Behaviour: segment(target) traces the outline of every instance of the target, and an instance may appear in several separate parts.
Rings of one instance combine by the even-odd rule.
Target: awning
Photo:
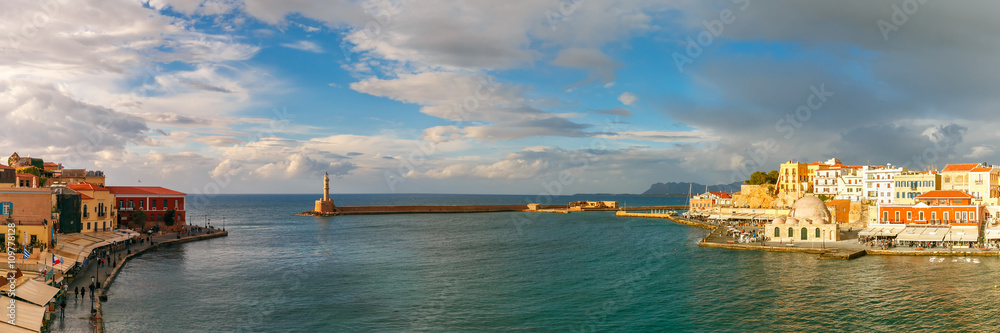
[[[974,242],[978,241],[978,230],[975,228],[963,228],[953,227],[949,232],[944,239],[945,241],[954,242]]]
[[[1000,239],[1000,229],[987,229],[986,231],[985,229],[985,234],[984,238],[987,239]]]
[[[0,296],[0,304],[10,305],[13,300],[14,303],[16,311],[16,316],[14,320],[14,326],[15,326],[25,329],[29,332],[40,332],[41,327],[43,322],[43,318],[45,310],[43,307],[26,302],[18,301],[9,298],[5,296]],[[5,318],[2,322],[9,323],[9,318]]]
[[[938,242],[943,240],[949,229],[947,228],[921,227],[907,227],[898,234],[896,240],[901,241],[919,241],[917,242],[929,241]]]
[[[897,227],[895,228],[883,228],[879,230],[872,236],[881,237],[898,237],[896,236],[906,228],[901,227]]]
[[[30,330],[20,327],[9,324],[5,321],[0,321],[0,332],[11,333],[33,333],[39,331],[34,331]]]
[[[58,264],[53,266],[54,268],[63,272],[67,272],[68,271],[75,265],[77,261],[73,258],[61,256],[56,256],[62,261]]]
[[[880,228],[868,227],[858,232],[858,235],[861,236],[869,237],[873,236],[879,232],[882,228]]]
[[[15,292],[16,297],[23,299],[36,305],[43,306],[47,304],[59,291],[59,289],[35,280],[27,280],[27,281],[16,287]]]

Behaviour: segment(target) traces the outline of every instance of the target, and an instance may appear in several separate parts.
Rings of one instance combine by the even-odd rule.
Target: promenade
[[[174,244],[180,241],[187,241],[196,240],[211,234],[222,236],[228,234],[223,231],[216,229],[209,229],[201,228],[200,232],[194,232],[178,239],[176,233],[168,233],[149,237],[141,236],[144,240],[140,245],[138,241],[108,254],[112,261],[102,266],[93,257],[86,268],[80,271],[70,284],[65,299],[66,305],[65,318],[58,318],[59,307],[56,308],[57,317],[52,321],[51,332],[67,332],[88,333],[99,331],[89,321],[91,310],[99,308],[97,297],[92,298],[89,288],[92,280],[99,281],[102,288],[107,288],[109,282],[113,282],[116,267],[120,269],[127,261],[130,252],[133,257],[155,246]],[[74,297],[75,288],[87,289],[86,297]],[[103,294],[99,290],[96,296]],[[110,263],[116,264],[113,268]],[[107,301],[114,302],[113,298]]]

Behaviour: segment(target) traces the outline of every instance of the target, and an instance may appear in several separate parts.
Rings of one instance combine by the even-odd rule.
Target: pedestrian
[[[63,301],[60,306],[61,310],[61,315],[60,313],[61,318],[65,318],[65,311],[66,305],[65,301]]]
[[[80,292],[81,296],[81,298],[86,298],[86,288],[81,288]]]

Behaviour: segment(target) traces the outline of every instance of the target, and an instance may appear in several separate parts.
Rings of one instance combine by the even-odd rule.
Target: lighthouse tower
[[[329,196],[329,178],[328,173],[325,173],[323,180],[324,184],[323,189],[323,199],[315,201],[315,212],[320,213],[334,213],[336,209],[334,202]]]

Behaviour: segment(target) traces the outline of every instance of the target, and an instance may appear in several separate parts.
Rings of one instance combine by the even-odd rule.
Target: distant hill
[[[669,183],[658,183],[651,185],[649,189],[641,195],[687,195],[690,187],[692,194],[705,193],[705,184],[682,182],[671,182]],[[727,193],[739,191],[743,182],[735,182],[731,184],[726,184],[712,185],[708,186],[709,191],[714,192],[727,192]]]

